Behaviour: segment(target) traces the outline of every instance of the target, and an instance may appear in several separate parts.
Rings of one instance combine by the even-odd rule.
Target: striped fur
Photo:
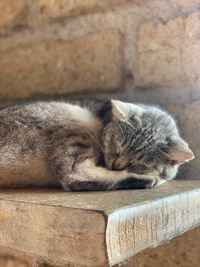
[[[154,107],[129,104],[117,101],[98,103],[96,109],[88,107],[61,102],[39,102],[10,106],[0,110],[0,187],[52,186],[58,186],[62,185],[65,190],[71,191],[106,190],[136,188],[150,188],[173,178],[176,174],[178,167],[169,156],[167,150],[169,146],[176,146],[173,140],[179,136],[175,122],[169,114]]]

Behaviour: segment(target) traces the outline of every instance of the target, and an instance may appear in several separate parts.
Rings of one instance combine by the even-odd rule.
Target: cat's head
[[[102,141],[104,148],[105,161],[107,168],[114,170],[128,169],[136,173],[143,174],[154,174],[158,175],[163,179],[172,179],[176,174],[179,165],[194,158],[194,156],[188,145],[180,136],[174,119],[166,112],[158,108],[144,105],[137,105],[114,100],[111,100],[111,118],[104,128],[102,136]]]

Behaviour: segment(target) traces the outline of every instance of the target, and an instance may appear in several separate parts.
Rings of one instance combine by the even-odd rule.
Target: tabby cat
[[[175,121],[168,113],[156,107],[129,103],[113,100],[102,104],[96,111],[84,106],[61,102],[37,102],[10,106],[0,110],[0,187],[52,186],[61,186],[67,191],[80,191],[126,189],[152,188],[174,178],[180,165],[194,157],[186,142],[180,136]]]

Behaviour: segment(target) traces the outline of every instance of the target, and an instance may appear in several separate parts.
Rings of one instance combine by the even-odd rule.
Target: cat
[[[100,105],[98,109],[92,110],[89,106],[60,102],[37,102],[8,106],[0,110],[0,187],[54,186],[61,186],[67,191],[90,191],[124,189],[135,189],[152,188],[174,178],[181,164],[194,158],[193,154],[188,145],[179,135],[178,129],[174,120],[168,113],[156,107],[146,105],[127,103],[116,100],[111,100]]]

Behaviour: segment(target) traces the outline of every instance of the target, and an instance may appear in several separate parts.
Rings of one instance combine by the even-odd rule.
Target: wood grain
[[[58,259],[65,264],[85,266],[112,266],[126,260],[141,251],[149,247],[155,247],[162,243],[175,237],[200,224],[200,181],[171,181],[162,187],[149,190],[136,190],[105,192],[77,193],[70,193],[59,190],[39,190],[33,189],[27,190],[0,190],[0,246],[36,255],[47,258],[53,261]]]
[[[142,203],[134,207],[129,207],[115,211],[109,216],[107,228],[107,236],[109,263],[113,265],[123,261],[143,250],[150,247],[156,247],[165,241],[173,238],[200,224],[200,190],[193,190],[195,191],[183,192],[178,192],[177,194],[154,200]]]
[[[57,258],[63,262],[68,262],[74,264],[81,264],[83,263],[88,266],[92,266],[94,263],[98,265],[102,264],[106,261],[105,246],[104,242],[105,236],[105,220],[102,214],[85,210],[72,209],[57,207],[52,207],[47,205],[43,205],[14,202],[0,201],[0,246],[6,246],[10,248],[14,248],[27,253],[32,253],[39,256],[44,256],[53,260]]]

